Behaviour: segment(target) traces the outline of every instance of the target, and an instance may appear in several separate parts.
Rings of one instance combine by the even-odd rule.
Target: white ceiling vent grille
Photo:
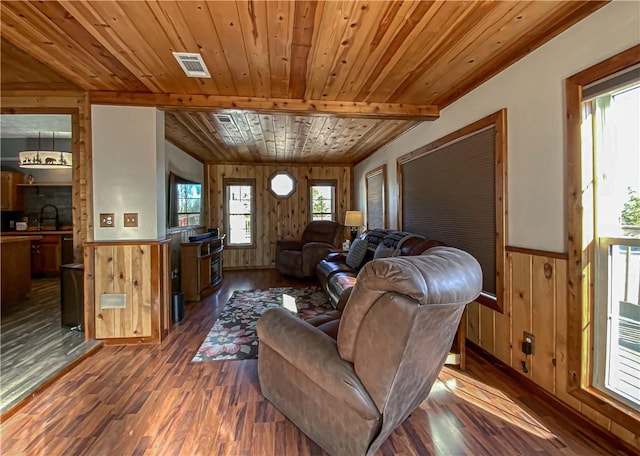
[[[205,78],[210,78],[211,76],[200,54],[196,53],[173,52],[173,54],[185,73],[188,77]]]

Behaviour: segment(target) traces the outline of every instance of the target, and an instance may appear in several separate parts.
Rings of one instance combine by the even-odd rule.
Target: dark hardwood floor
[[[161,345],[131,346],[108,346],[67,373],[0,426],[0,453],[10,455],[175,455],[325,455],[322,451],[260,395],[256,360],[189,363],[233,289],[250,289],[309,284],[283,278],[273,270],[256,271],[227,271],[220,291],[200,302],[187,304],[185,318]],[[579,420],[532,394],[490,363],[470,351],[465,372],[445,367],[427,400],[398,428],[379,450],[378,455],[565,455],[618,454],[614,442],[604,439]]]
[[[97,341],[84,341],[84,334],[61,326],[60,291],[60,280],[55,278],[32,279],[32,290],[27,298],[9,306],[3,306],[0,324],[0,413],[3,414],[17,403],[31,394],[51,378],[58,374],[70,364],[95,347]]]

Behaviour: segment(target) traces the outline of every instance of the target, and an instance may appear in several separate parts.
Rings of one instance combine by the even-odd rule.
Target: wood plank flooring
[[[83,333],[61,327],[60,290],[60,280],[56,278],[32,279],[32,290],[29,297],[7,308],[3,308],[2,318],[0,322],[0,414],[4,414],[10,408],[29,395],[48,380],[60,372],[68,365],[99,344],[95,341],[85,341]]]
[[[308,284],[283,278],[273,270],[225,272],[224,284],[218,292],[200,302],[187,304],[185,320],[177,325],[162,345],[146,346],[108,346],[67,373],[0,427],[0,453],[8,455],[283,455],[322,455],[326,454],[260,395],[256,360],[189,363],[233,290]],[[466,372],[444,368],[428,399],[395,431],[378,452],[378,456],[403,455],[569,455],[619,454],[614,441],[603,439],[588,426],[539,397],[534,396],[488,362],[471,351],[468,356]]]

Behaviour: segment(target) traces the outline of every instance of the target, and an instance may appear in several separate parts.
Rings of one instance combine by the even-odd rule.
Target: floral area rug
[[[254,359],[258,357],[258,338],[256,332],[256,325],[259,318],[268,308],[279,307],[284,307],[293,312],[303,319],[307,319],[326,312],[332,309],[326,297],[319,287],[296,288],[286,287],[282,288],[271,288],[264,290],[236,290],[227,303],[191,362],[202,362],[218,360],[247,359]]]

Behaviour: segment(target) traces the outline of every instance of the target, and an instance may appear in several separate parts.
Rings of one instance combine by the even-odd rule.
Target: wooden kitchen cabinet
[[[50,234],[46,235],[41,233],[42,239],[38,241],[32,241],[31,249],[31,257],[32,275],[38,277],[55,277],[59,276],[61,260],[61,236],[57,234],[55,235]]]
[[[18,185],[24,183],[24,175],[21,173],[10,171],[1,171],[0,182],[0,210],[7,211],[21,211],[23,207],[22,201],[19,197],[18,189]]]

